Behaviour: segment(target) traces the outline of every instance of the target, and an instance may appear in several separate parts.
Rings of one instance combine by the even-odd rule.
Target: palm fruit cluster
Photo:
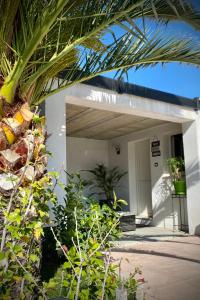
[[[17,186],[26,185],[35,180],[39,179],[44,173],[47,159],[46,158],[44,142],[45,142],[44,119],[40,118],[38,114],[31,112],[28,103],[21,103],[13,112],[6,115],[6,113],[0,122],[0,195],[6,196],[10,196],[12,192]]]

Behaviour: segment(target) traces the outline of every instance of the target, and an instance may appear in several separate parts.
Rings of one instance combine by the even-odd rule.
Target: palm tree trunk
[[[27,101],[23,101],[17,94],[13,105],[6,103],[2,98],[2,117],[0,121],[0,222],[0,227],[1,245],[0,254],[5,255],[5,259],[0,262],[0,282],[2,278],[4,290],[9,289],[9,299],[20,299],[29,292],[26,289],[26,283],[32,287],[32,292],[39,289],[38,285],[39,263],[39,253],[42,229],[42,225],[44,218],[48,219],[48,214],[46,205],[47,199],[40,195],[40,191],[44,192],[43,188],[45,184],[41,183],[44,178],[47,160],[44,143],[45,142],[44,119],[39,117],[37,113],[31,111]],[[12,277],[7,278],[8,271],[13,273]],[[35,195],[39,195],[40,201],[35,200]],[[1,279],[1,268],[4,275]],[[2,292],[0,287],[0,297]]]
[[[37,170],[37,166],[31,166],[31,163],[35,162],[39,155],[38,150],[39,144],[44,143],[44,137],[41,136],[42,128],[40,130],[40,134],[37,138],[34,134],[34,130],[35,128],[39,129],[34,125],[33,120],[34,114],[30,110],[28,104],[23,102],[17,101],[15,105],[13,106],[4,103],[3,112],[3,117],[0,123],[0,185],[0,191],[3,196],[10,196],[13,190],[17,184],[17,178],[21,179],[19,185],[20,185],[31,180],[32,177],[38,177]],[[11,182],[11,180],[6,180],[10,178],[14,178],[16,182]]]

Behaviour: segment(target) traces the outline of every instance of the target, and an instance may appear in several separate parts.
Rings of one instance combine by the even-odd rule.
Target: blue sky
[[[141,69],[136,71],[134,70],[129,71],[129,75],[128,82],[156,89],[191,98],[200,97],[200,68],[197,68],[191,65],[181,64],[175,63],[171,63],[163,66],[159,65],[153,67],[149,67],[145,69]],[[180,38],[184,36],[195,40],[195,43],[200,43],[200,33],[193,30],[190,26],[183,24],[178,23],[174,23],[169,25],[167,30],[169,35],[174,35]],[[105,75],[107,77],[114,77],[114,71]],[[166,26],[162,28],[166,33]]]

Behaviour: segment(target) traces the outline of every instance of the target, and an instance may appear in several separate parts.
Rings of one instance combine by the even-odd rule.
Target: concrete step
[[[136,216],[135,222],[137,227],[142,226],[152,226],[153,219],[150,217],[138,217]]]
[[[121,214],[120,221],[120,227],[123,232],[129,231],[133,231],[136,230],[135,215],[130,213],[125,213],[126,212],[122,213],[119,214]]]

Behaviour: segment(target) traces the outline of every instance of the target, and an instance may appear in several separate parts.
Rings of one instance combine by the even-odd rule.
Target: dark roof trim
[[[134,95],[151,99],[156,100],[167,103],[198,109],[198,102],[196,99],[192,99],[180,96],[165,92],[133,84],[101,76],[97,76],[87,81],[83,82],[83,84],[86,84],[101,88],[102,88],[114,91],[120,94],[126,93],[127,94]]]

